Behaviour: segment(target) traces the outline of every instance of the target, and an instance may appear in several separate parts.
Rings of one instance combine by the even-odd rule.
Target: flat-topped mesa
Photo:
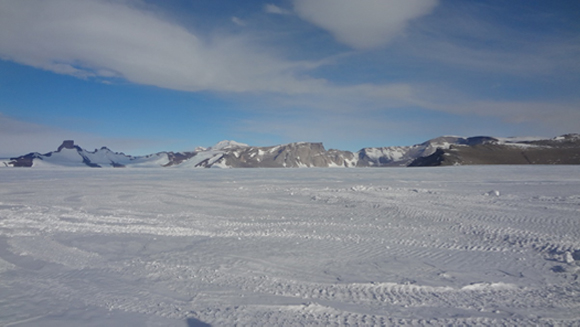
[[[224,153],[220,159],[215,161],[216,166],[239,168],[252,167],[273,168],[323,167],[350,167],[355,165],[354,160],[354,155],[347,151],[340,151],[336,150],[326,151],[322,143],[300,142],[292,143],[268,147],[250,147],[240,148]]]
[[[74,140],[64,140],[62,144],[58,147],[57,152],[59,152],[63,149],[74,149],[75,147]]]

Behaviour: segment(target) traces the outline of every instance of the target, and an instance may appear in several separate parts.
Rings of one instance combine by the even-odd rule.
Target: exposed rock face
[[[196,152],[180,152],[176,153],[172,152],[167,152],[167,154],[169,162],[162,166],[167,167],[176,166],[189,159],[195,156]]]
[[[266,168],[283,167],[289,168],[310,167],[352,167],[355,165],[354,156],[351,152],[335,150],[326,151],[322,143],[311,143],[302,142],[268,147],[241,147],[230,151],[224,154],[222,159],[218,161],[219,164],[234,168],[245,167],[262,167]]]
[[[548,140],[525,141],[513,142],[501,142],[497,139],[487,140],[483,143],[467,144],[458,144],[450,146],[448,149],[439,149],[431,155],[415,159],[409,166],[438,166],[461,165],[507,164],[580,164],[580,136],[577,134],[569,134]]]
[[[439,137],[417,145],[393,147],[365,148],[355,153],[338,150],[326,150],[321,143],[302,142],[266,147],[255,147],[232,141],[223,141],[209,148],[199,148],[191,152],[162,152],[145,156],[136,157],[114,152],[105,147],[91,152],[85,150],[78,146],[71,140],[64,141],[57,151],[41,154],[36,152],[1,162],[7,167],[30,167],[44,164],[75,167],[164,167],[187,168],[290,168],[313,167],[356,167],[433,166],[497,164],[580,164],[580,134],[568,134],[551,139],[520,140],[516,139],[504,139],[482,136],[466,138],[451,136]]]
[[[473,137],[467,138],[451,136],[443,136],[427,141],[423,143],[411,146],[382,147],[380,148],[364,148],[358,152],[358,158],[357,167],[390,167],[395,166],[404,167],[413,164],[416,159],[430,156],[435,154],[438,149],[447,149],[455,145],[464,145],[471,146],[493,142],[497,142],[497,139],[489,137]]]
[[[418,167],[441,166],[442,164],[445,160],[448,155],[443,149],[437,149],[434,153],[430,155],[425,157],[421,157],[417,158],[411,162],[408,166],[411,167]]]
[[[75,149],[74,140],[66,140],[58,147],[57,152],[59,152],[63,149]]]
[[[33,165],[33,160],[36,159],[41,158],[42,154],[34,152],[36,153],[30,153],[26,155],[15,158],[11,158],[9,162],[6,164],[7,166],[18,167],[32,167]]]

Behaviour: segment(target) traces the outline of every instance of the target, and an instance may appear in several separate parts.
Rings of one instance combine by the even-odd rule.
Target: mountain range
[[[445,136],[429,140],[420,144],[409,146],[371,147],[354,152],[331,149],[326,151],[322,143],[299,142],[265,147],[258,147],[232,141],[222,141],[208,148],[198,147],[194,151],[180,152],[161,152],[144,156],[134,156],[112,151],[106,147],[92,151],[85,150],[70,140],[66,140],[54,151],[43,154],[35,152],[18,157],[0,160],[0,167],[92,167],[96,168],[111,167],[117,168],[124,167],[224,168],[292,168],[315,167],[403,167],[498,164],[580,164],[580,134],[567,134],[550,139],[532,138],[502,138],[485,136],[469,137]]]

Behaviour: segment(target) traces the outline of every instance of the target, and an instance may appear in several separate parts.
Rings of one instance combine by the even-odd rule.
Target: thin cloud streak
[[[556,75],[560,77],[580,72],[580,61],[576,58],[580,58],[580,42],[578,38],[569,40],[551,41],[538,40],[535,42],[520,46],[516,49],[501,48],[497,49],[485,49],[475,48],[446,39],[441,39],[425,37],[421,43],[417,42],[402,44],[402,49],[415,57],[451,67],[487,73],[493,73],[510,74],[516,76],[539,76]]]
[[[412,39],[402,39],[396,45],[400,51],[437,65],[442,63],[451,67],[483,72],[503,73],[521,76],[543,76],[552,75],[558,78],[571,73],[577,75],[580,70],[580,38],[577,33],[564,32],[556,33],[553,29],[566,28],[553,22],[554,18],[531,5],[526,7],[527,12],[520,12],[519,20],[525,21],[524,27],[510,21],[509,12],[484,3],[472,2],[459,2],[453,6],[449,5],[442,10],[413,25],[409,32],[413,35]],[[537,29],[530,29],[528,25],[535,26]],[[550,22],[556,26],[549,26]]]
[[[472,112],[484,116],[499,117],[506,122],[517,124],[527,123],[525,124],[541,122],[543,129],[556,131],[558,130],[577,131],[580,120],[580,102],[576,103],[565,103],[561,104],[555,103],[529,102],[523,101],[479,101],[467,104]],[[465,113],[463,105],[461,108],[454,108],[458,111]]]
[[[478,117],[495,119],[514,128],[525,125],[531,130],[541,131],[545,135],[556,135],[563,132],[577,132],[580,119],[580,99],[568,99],[547,101],[537,100],[487,100],[474,99],[463,94],[450,90],[445,90],[441,88],[417,88],[414,100],[416,107],[423,108],[437,112],[451,114],[460,117]]]
[[[271,14],[288,15],[292,14],[292,12],[290,10],[284,9],[280,7],[273,4],[266,4],[264,7],[264,12]]]
[[[357,151],[364,147],[394,145],[402,145],[396,136],[405,130],[418,132],[425,132],[425,126],[407,121],[391,121],[384,119],[371,118],[367,116],[345,113],[330,115],[314,112],[301,112],[293,115],[267,116],[244,120],[232,127],[240,136],[251,135],[261,135],[263,146],[272,145],[276,142],[287,143],[299,141],[322,142],[326,148],[335,148],[342,150]],[[326,140],[334,140],[329,142]]]
[[[231,21],[235,24],[242,27],[246,26],[248,24],[245,21],[239,18],[234,16],[234,17],[231,18]]]

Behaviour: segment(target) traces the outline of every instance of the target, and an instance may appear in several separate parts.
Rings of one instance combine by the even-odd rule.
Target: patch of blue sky
[[[197,146],[208,146],[225,138],[257,145],[305,141],[323,141],[327,147],[355,150],[365,146],[408,145],[444,134],[513,136],[518,135],[551,136],[577,131],[580,114],[580,1],[501,0],[390,0],[378,1],[316,0],[252,1],[212,0],[203,1],[71,0],[48,2],[36,0],[4,0],[0,7],[0,66],[0,126],[20,126],[44,131],[46,140],[72,136],[92,142],[142,154],[159,150],[190,150]],[[0,130],[0,152],[16,143],[34,142],[38,136],[15,135],[12,127]]]

